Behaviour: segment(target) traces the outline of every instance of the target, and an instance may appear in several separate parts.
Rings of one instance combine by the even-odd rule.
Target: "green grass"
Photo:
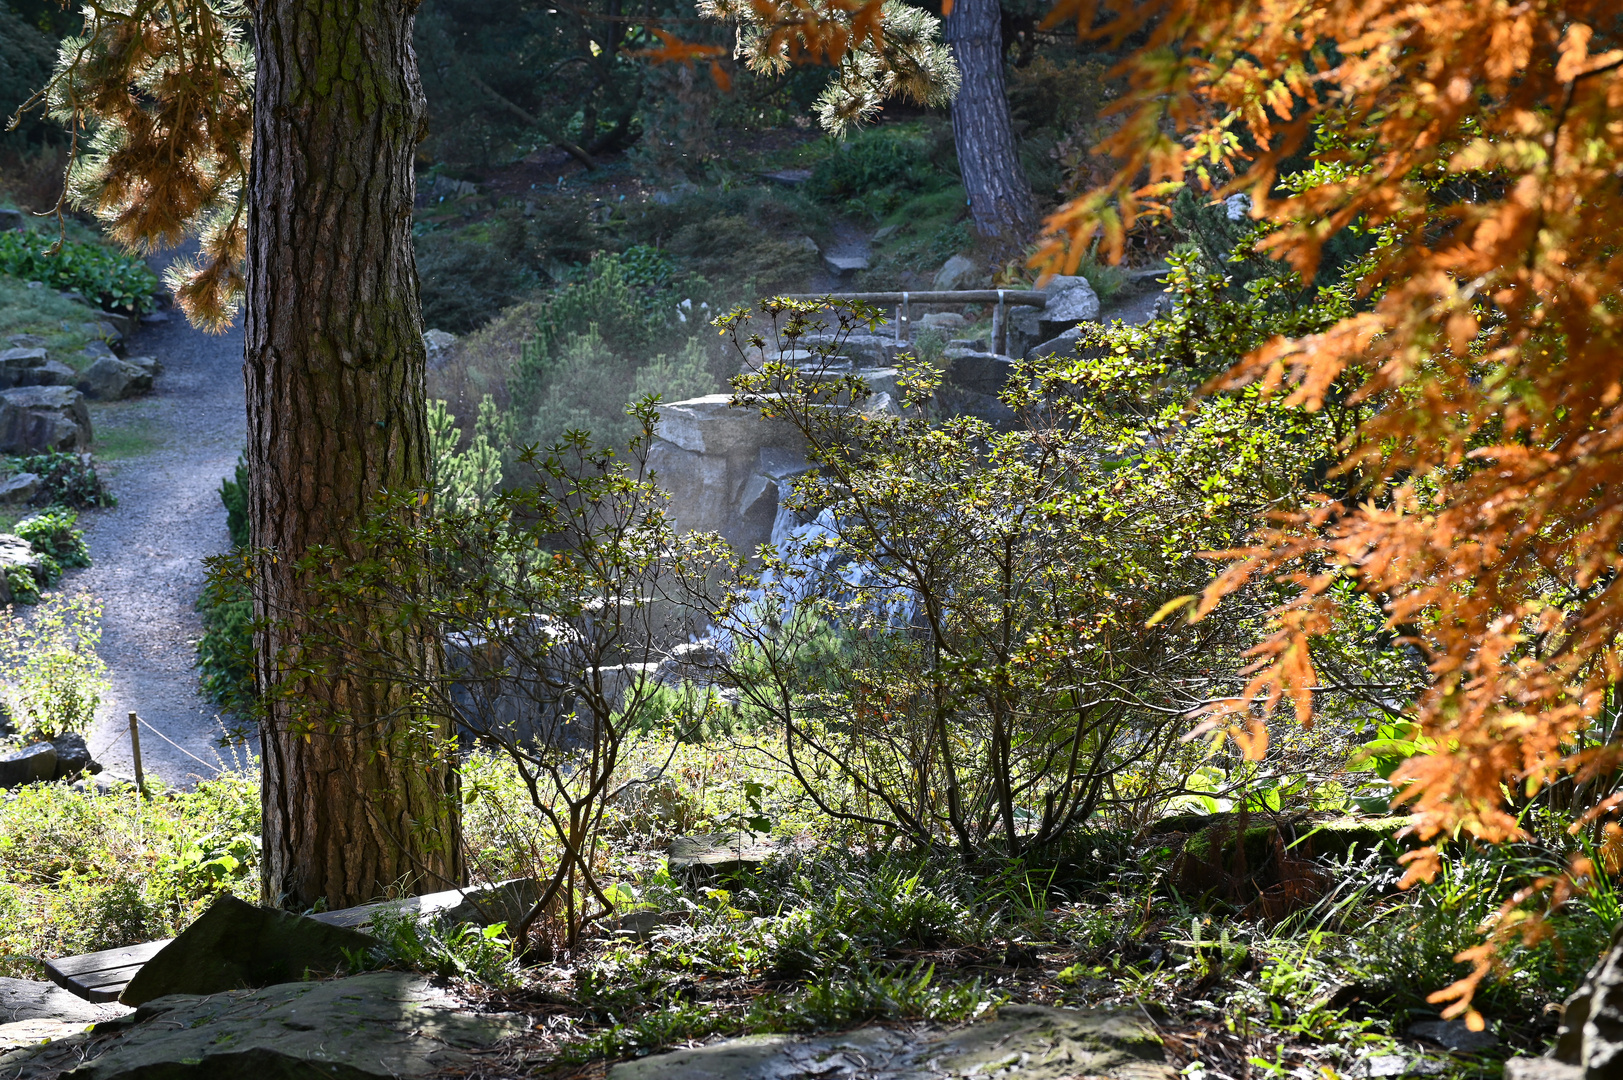
[[[150,419],[142,417],[118,424],[103,423],[101,417],[97,417],[94,424],[96,433],[94,448],[97,459],[103,461],[125,460],[145,456],[161,448],[165,443],[165,439]]]
[[[7,347],[4,339],[12,335],[26,333],[43,337],[52,357],[73,365],[73,356],[97,336],[86,330],[82,324],[94,321],[98,314],[85,306],[64,298],[50,288],[28,289],[26,282],[0,274],[0,347]]]

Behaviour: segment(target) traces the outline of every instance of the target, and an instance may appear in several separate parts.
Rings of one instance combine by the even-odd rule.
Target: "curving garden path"
[[[87,590],[105,603],[101,654],[110,669],[111,691],[104,696],[89,742],[93,756],[115,774],[133,775],[127,716],[133,710],[173,741],[172,745],[143,726],[141,744],[144,769],[174,785],[187,786],[242,757],[242,751],[220,750],[218,709],[200,693],[193,664],[193,644],[203,631],[195,605],[204,580],[203,558],[229,549],[225,512],[217,493],[221,479],[231,474],[245,439],[241,325],[217,336],[190,327],[179,313],[169,313],[166,322],[142,326],[128,344],[127,355],[154,355],[164,364],[151,396],[92,407],[99,470],[119,505],[81,513],[93,566],[70,573],[61,588]]]

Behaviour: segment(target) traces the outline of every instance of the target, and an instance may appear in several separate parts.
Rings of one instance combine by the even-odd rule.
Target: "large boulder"
[[[25,1060],[7,1059],[8,1076],[44,1080],[70,1068],[76,1080],[415,1080],[477,1071],[480,1063],[474,1053],[528,1029],[529,1020],[512,1014],[476,1013],[420,977],[405,972],[376,972],[338,980],[284,983],[257,990],[202,996],[172,995],[149,1002],[128,1018],[100,1025],[92,1035],[76,1035],[29,1054]]]
[[[867,1027],[839,1034],[748,1036],[618,1064],[609,1071],[609,1080],[765,1080],[769,1078],[814,1077],[829,1080],[943,1080],[950,1077],[995,1076],[1008,1080],[1066,1080],[1083,1077],[1117,1080],[1172,1080],[1180,1073],[1166,1062],[1161,1040],[1139,1010],[1071,1010],[1032,1005],[1011,1005],[1000,1008],[994,1017],[956,1030]]]
[[[956,291],[976,288],[982,275],[978,266],[973,260],[963,255],[955,255],[947,260],[934,277],[933,289],[945,291]]]
[[[0,788],[15,788],[29,783],[52,780],[56,775],[57,757],[55,749],[49,741],[28,745],[22,749],[0,757]]]
[[[83,735],[67,731],[54,737],[49,741],[55,751],[56,763],[53,779],[76,779],[79,775],[88,771],[92,773],[99,772],[102,767],[93,760]]]
[[[347,955],[364,954],[378,943],[367,934],[286,912],[254,906],[224,893],[196,921],[143,965],[119,997],[125,1005],[139,1005],[170,994],[210,994],[304,979],[312,974],[341,972],[347,965]]]
[[[0,480],[0,503],[9,504],[27,503],[36,495],[42,481],[40,475],[25,472],[12,475]]]
[[[151,371],[128,361],[110,356],[104,356],[93,363],[84,371],[78,382],[78,386],[87,396],[100,400],[120,400],[152,391],[153,375]]]
[[[718,532],[746,557],[771,538],[778,513],[782,484],[805,468],[804,443],[798,431],[786,421],[763,419],[757,409],[728,407],[729,395],[718,394],[662,406],[647,464],[662,488],[672,496],[670,511],[680,531]]]
[[[32,454],[46,451],[87,449],[93,438],[90,416],[82,394],[78,390],[64,386],[25,386],[0,390],[0,454]]]
[[[1038,331],[1039,336],[1046,339],[1054,338],[1075,327],[1078,323],[1097,320],[1100,312],[1100,302],[1092,286],[1084,276],[1055,276],[1049,280],[1045,287],[1047,303],[1040,313]]]

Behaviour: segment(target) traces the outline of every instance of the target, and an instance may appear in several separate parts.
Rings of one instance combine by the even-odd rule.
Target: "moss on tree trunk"
[[[328,545],[341,560],[361,557],[351,533],[379,489],[421,487],[426,474],[425,361],[411,230],[414,193],[413,151],[423,132],[425,111],[411,43],[414,6],[397,0],[267,0],[253,8],[257,59],[245,326],[251,523],[255,547],[276,553],[256,560],[256,612],[272,621],[258,643],[259,685],[294,690],[294,700],[270,693],[263,727],[265,899],[288,907],[353,905],[395,890],[411,894],[462,881],[454,770],[434,749],[447,735],[403,708],[398,694],[346,673],[342,654],[325,677],[286,681],[277,658],[300,643],[300,616],[313,597],[293,562],[315,545]],[[399,641],[431,664],[435,660],[428,642]]]

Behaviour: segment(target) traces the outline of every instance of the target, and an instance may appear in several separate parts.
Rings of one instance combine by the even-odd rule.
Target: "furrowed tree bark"
[[[424,131],[425,109],[411,43],[414,5],[402,0],[263,0],[253,7],[258,65],[250,180],[245,322],[251,522],[256,556],[256,613],[269,624],[257,643],[259,684],[267,709],[262,725],[265,900],[294,909],[324,902],[332,908],[462,883],[455,772],[442,752],[450,733],[413,715],[400,695],[349,673],[340,649],[325,677],[290,679],[278,667],[285,648],[301,645],[301,614],[312,611],[312,583],[293,568],[312,545],[331,545],[340,560],[362,557],[352,533],[380,489],[421,488],[427,476],[423,341],[411,231],[414,196],[413,149]],[[390,642],[434,662],[427,642]]]
[[[951,47],[961,73],[961,88],[951,107],[956,151],[973,218],[981,235],[1022,242],[1036,227],[1035,205],[1016,151],[1004,82],[1000,7],[997,0],[956,0],[943,25],[943,40]]]

